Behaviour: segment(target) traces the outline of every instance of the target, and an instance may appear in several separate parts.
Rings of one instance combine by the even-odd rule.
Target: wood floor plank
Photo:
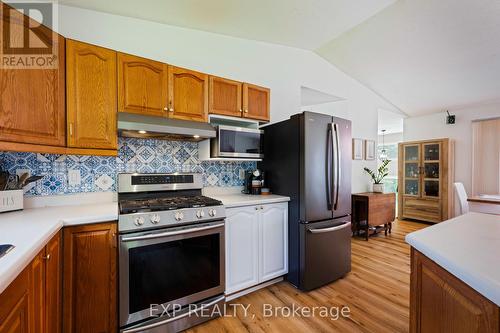
[[[281,282],[231,301],[230,304],[251,305],[246,316],[243,310],[239,308],[234,316],[218,318],[188,330],[189,333],[224,332],[246,332],[253,333],[282,332],[288,333],[297,332],[381,332],[409,332],[409,303],[410,249],[404,240],[405,235],[429,225],[406,221],[398,221],[393,224],[392,234],[385,236],[381,234],[371,237],[368,242],[358,237],[352,238],[352,271],[342,279],[321,288],[308,292],[299,291],[287,282]],[[313,317],[295,317],[289,318],[285,316],[267,317],[264,312],[264,304],[270,304],[274,307],[290,307],[295,306],[312,308],[324,306],[341,308],[346,305],[350,310],[350,317],[341,317],[337,320],[317,315]]]

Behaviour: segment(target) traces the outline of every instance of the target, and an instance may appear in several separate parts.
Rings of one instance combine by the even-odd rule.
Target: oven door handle
[[[176,231],[151,234],[144,235],[140,236],[124,237],[121,240],[122,242],[135,241],[153,239],[166,237],[171,236],[186,234],[196,232],[213,229],[218,228],[224,226],[224,223],[219,223],[217,224],[204,227],[192,228]]]
[[[225,296],[222,296],[209,303],[201,305],[201,306],[175,317],[171,317],[165,320],[157,322],[147,325],[139,327],[127,329],[123,330],[122,333],[129,333],[140,332],[157,327],[163,325],[167,324],[174,321],[190,316],[200,311],[202,311],[220,302],[221,301],[225,300]]]

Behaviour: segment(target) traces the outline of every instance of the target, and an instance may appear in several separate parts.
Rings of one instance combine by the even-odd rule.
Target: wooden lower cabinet
[[[30,299],[30,274],[31,266],[28,266],[3,292],[0,296],[0,333],[27,333],[32,331],[30,328],[30,307],[29,303]]]
[[[61,333],[62,313],[62,304],[61,300],[62,292],[62,240],[61,233],[58,233],[45,247],[46,254],[45,255],[46,264],[45,271],[45,284],[46,288],[45,297],[45,333]]]
[[[46,308],[45,303],[46,299],[45,294],[48,288],[46,288],[46,253],[45,248],[33,259],[31,264],[30,279],[30,284],[31,298],[29,310],[30,316],[30,321],[32,324],[32,332],[44,332],[45,322],[46,318],[45,317]]]
[[[116,241],[117,226],[116,222],[111,222],[69,227],[65,227],[63,233],[63,244],[64,248],[63,261],[63,332],[70,333],[117,332],[117,245]]]
[[[411,282],[410,305],[410,333],[417,333],[450,332],[457,333],[495,333],[500,332],[500,308],[473,289],[428,258],[416,250],[412,248],[411,253]]]
[[[23,332],[38,333],[59,333],[61,324],[60,281],[60,269],[61,265],[60,258],[61,249],[60,234],[56,234],[52,239],[35,257],[32,261],[7,288],[0,296],[0,333],[19,333]]]

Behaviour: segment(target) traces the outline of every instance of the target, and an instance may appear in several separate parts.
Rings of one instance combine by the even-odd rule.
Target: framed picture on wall
[[[375,141],[373,140],[365,140],[365,160],[374,160],[375,158]]]
[[[353,141],[352,146],[352,159],[355,160],[362,160],[363,158],[363,139],[353,138],[352,141]]]

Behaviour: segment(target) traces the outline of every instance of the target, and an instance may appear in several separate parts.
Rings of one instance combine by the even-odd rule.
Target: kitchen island
[[[411,261],[410,312],[410,332],[500,332],[500,216],[477,213],[469,213],[407,235],[406,240],[412,247]]]

